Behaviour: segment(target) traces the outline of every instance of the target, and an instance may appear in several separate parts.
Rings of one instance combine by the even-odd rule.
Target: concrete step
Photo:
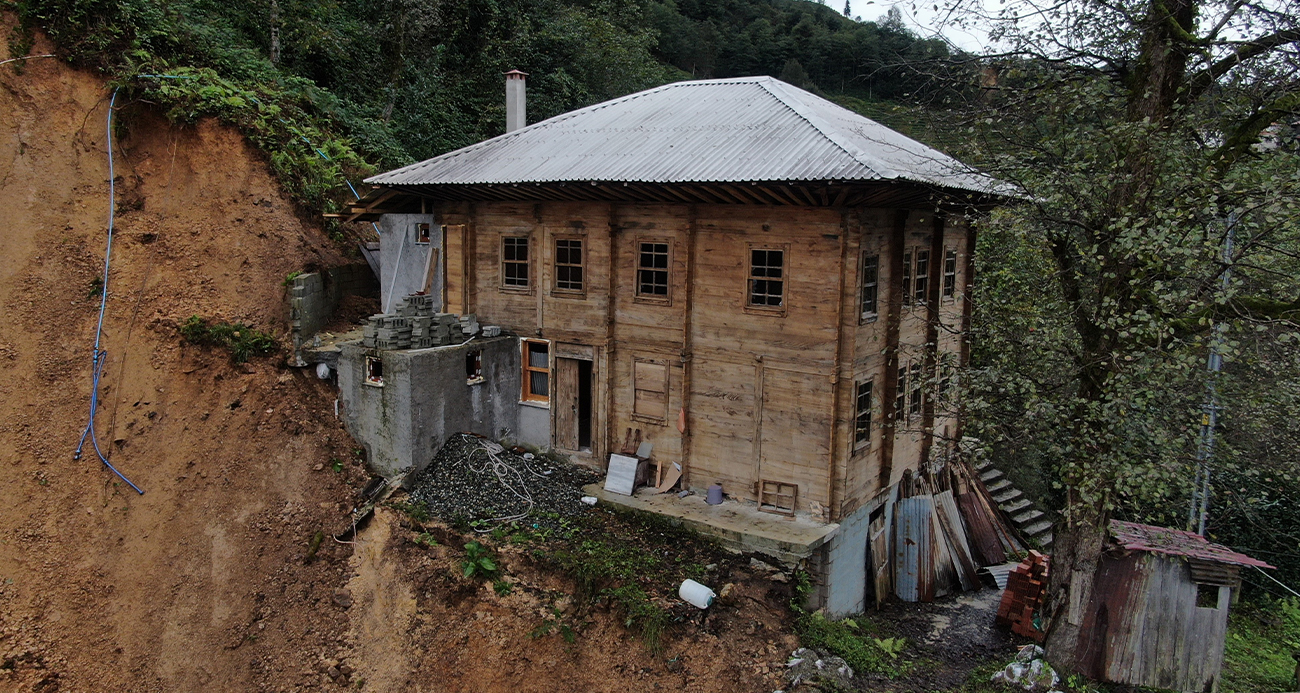
[[[1010,487],[1000,492],[992,494],[995,502],[1000,506],[1013,502],[1025,495],[1020,490],[1014,487]]]
[[[1044,517],[1044,513],[1036,509],[1031,508],[1027,510],[1012,516],[1012,520],[1019,526],[1024,527]]]
[[[1012,486],[1011,482],[1004,478],[987,486],[988,491],[992,494],[995,494],[995,501],[996,499],[996,494],[1007,489]]]
[[[1054,535],[1050,531],[1044,534],[1039,535],[1036,539],[1044,549],[1050,550],[1054,543]]]
[[[1004,474],[1001,470],[994,468],[990,468],[980,472],[979,477],[985,484],[989,484],[999,479],[1004,478]]]
[[[1050,533],[1052,527],[1052,523],[1050,520],[1042,519],[1035,523],[1026,527],[1022,528],[1022,532],[1029,537],[1036,537],[1046,531]]]
[[[1027,509],[1031,509],[1033,505],[1031,501],[1022,496],[1012,502],[1000,505],[1001,509],[1008,514],[1013,516]]]
[[[991,459],[985,458],[974,464],[974,468],[978,471],[984,470],[992,466]]]

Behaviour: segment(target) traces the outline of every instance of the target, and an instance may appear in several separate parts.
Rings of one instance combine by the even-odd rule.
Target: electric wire
[[[108,293],[113,239],[114,235],[115,197],[114,165],[112,149],[112,119],[118,90],[115,89],[110,100],[106,121],[106,137],[108,157],[109,189],[109,211],[104,268],[101,283],[101,304],[99,310],[95,340],[92,355],[92,385],[90,399],[88,423],[82,434],[73,459],[80,460],[86,441],[89,439],[98,458],[104,465],[139,494],[143,495],[143,491],[111,464],[100,448],[95,430],[95,421],[99,395],[100,380],[107,352],[101,349],[102,333]]]

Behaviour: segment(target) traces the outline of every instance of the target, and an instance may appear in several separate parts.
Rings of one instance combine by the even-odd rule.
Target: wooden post
[[[968,222],[965,238],[965,249],[966,260],[964,266],[965,275],[963,284],[960,350],[958,360],[958,379],[956,385],[960,386],[962,379],[962,371],[969,366],[970,352],[970,334],[973,305],[973,288],[975,268],[975,256],[977,233],[974,225]],[[959,446],[963,436],[965,417],[959,399],[958,414],[954,437]]]
[[[617,294],[618,238],[619,225],[618,216],[618,206],[611,202],[608,213],[609,259],[608,264],[605,349],[605,410],[603,418],[605,425],[605,462],[608,458],[608,453],[615,449],[616,428],[614,418],[616,355],[615,329]]]
[[[681,440],[682,488],[689,488],[690,476],[690,454],[693,429],[691,420],[693,407],[692,397],[693,343],[694,272],[697,234],[697,206],[693,204],[688,206],[687,254],[685,280],[686,286],[683,313],[683,331],[681,359],[682,363],[682,392],[680,398],[680,405],[685,413],[685,431],[680,432]]]
[[[840,446],[840,409],[842,384],[842,359],[845,352],[844,345],[845,334],[844,325],[844,314],[847,265],[846,258],[848,244],[849,222],[847,211],[841,211],[840,251],[835,320],[836,320],[836,339],[834,363],[831,378],[831,438],[828,455],[826,499],[831,520],[839,520],[839,508],[837,504],[835,494],[837,468],[836,462]]]
[[[880,483],[882,489],[890,485],[897,424],[894,402],[897,392],[897,374],[901,319],[904,298],[902,294],[901,279],[903,272],[903,256],[906,243],[906,228],[910,211],[903,209],[895,210],[894,227],[888,247],[890,269],[887,297],[886,339],[885,348],[886,359],[885,374],[882,390],[882,403],[885,412],[883,416]]]
[[[923,378],[931,379],[936,377],[938,346],[942,279],[944,244],[945,216],[937,211],[933,214],[930,250],[930,265],[926,299],[927,323]],[[929,479],[929,456],[933,447],[935,410],[934,390],[923,390],[922,427],[922,442],[920,460],[920,470]]]

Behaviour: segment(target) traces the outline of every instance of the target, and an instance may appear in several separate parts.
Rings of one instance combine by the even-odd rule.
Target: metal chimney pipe
[[[512,70],[506,73],[506,132],[511,132],[526,126],[526,101],[525,86],[527,74],[518,70]]]

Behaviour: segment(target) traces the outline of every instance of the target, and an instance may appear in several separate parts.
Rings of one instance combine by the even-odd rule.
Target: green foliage
[[[603,592],[611,601],[623,618],[624,626],[631,631],[640,635],[647,648],[656,655],[661,653],[663,649],[662,637],[670,619],[668,612],[652,601],[640,586],[632,584],[609,589]]]
[[[103,277],[97,276],[90,280],[86,296],[88,299],[92,299],[101,297],[104,288]]]
[[[355,181],[376,170],[407,164],[501,134],[505,121],[501,73],[516,67],[530,73],[528,113],[534,122],[587,105],[679,79],[760,74],[783,75],[807,87],[842,92],[863,99],[901,98],[931,88],[902,62],[947,55],[942,41],[917,39],[897,24],[852,21],[821,5],[793,0],[741,0],[731,3],[642,0],[499,0],[494,2],[390,0],[373,3],[278,0],[278,19],[271,16],[271,3],[232,3],[209,0],[17,0],[14,5],[24,27],[11,38],[11,46],[31,41],[31,28],[41,27],[73,63],[99,69],[125,91],[119,102],[148,101],[181,123],[212,116],[238,127],[267,157],[285,190],[311,211],[332,211],[352,197],[343,180]],[[271,62],[270,26],[279,25],[279,61]]]
[[[287,275],[281,284],[286,287],[291,287],[293,284],[295,279],[302,275],[304,273],[299,270],[295,270]]]
[[[427,532],[422,532],[415,538],[415,543],[431,548],[439,544],[435,537],[431,534]]]
[[[478,579],[491,579],[495,577],[499,570],[490,550],[479,542],[473,541],[465,544],[465,556],[462,562],[462,569],[464,577]]]
[[[426,505],[422,503],[415,503],[396,501],[390,501],[388,506],[407,515],[410,519],[420,523],[428,522],[431,516]]]
[[[342,461],[337,459],[331,459],[331,469],[335,472],[342,472],[344,467]]]
[[[891,678],[904,677],[913,666],[910,661],[899,661],[899,656],[906,646],[906,640],[902,638],[878,638],[862,632],[856,621],[849,619],[836,621],[825,618],[820,612],[800,614],[796,623],[796,630],[803,646],[831,653],[843,658],[855,672],[881,674]]]
[[[512,593],[513,589],[513,585],[505,580],[499,579],[493,581],[493,589],[496,594],[503,597]]]
[[[1297,663],[1292,654],[1300,651],[1300,599],[1293,598],[1278,600],[1263,598],[1256,603],[1241,603],[1231,612],[1224,656],[1223,689],[1239,693],[1261,693],[1297,689],[1296,673]]]
[[[195,315],[187,319],[180,328],[181,335],[186,341],[197,345],[222,347],[230,351],[233,362],[242,363],[255,356],[262,356],[272,353],[277,347],[274,337],[243,323],[211,323]]]

